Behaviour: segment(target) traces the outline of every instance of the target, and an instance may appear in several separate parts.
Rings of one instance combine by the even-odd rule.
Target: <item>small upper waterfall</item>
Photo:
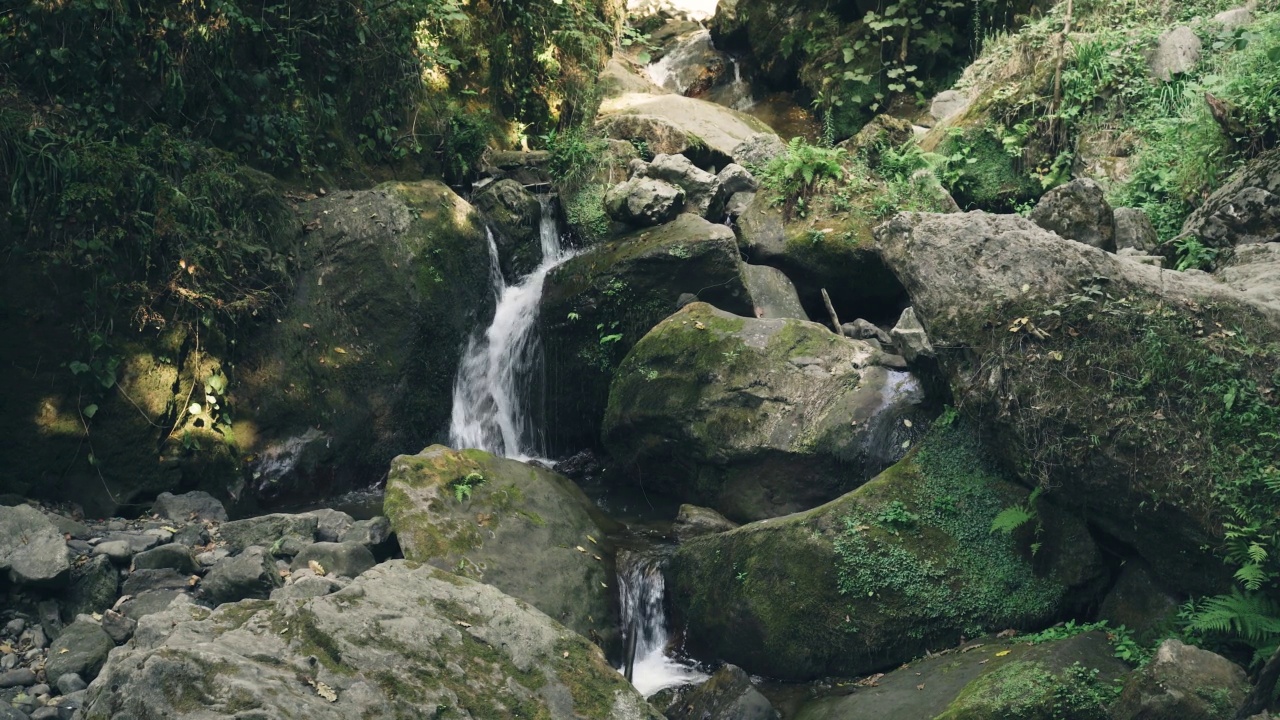
[[[632,683],[646,698],[666,688],[703,682],[709,677],[691,666],[668,655],[670,641],[664,604],[665,584],[661,569],[662,557],[647,553],[621,551],[617,559],[622,625],[625,633],[636,632]]]
[[[540,341],[535,330],[543,284],[548,273],[570,255],[561,248],[559,228],[548,196],[539,196],[542,207],[539,231],[543,259],[534,270],[509,287],[505,282],[499,266],[499,257],[492,231],[488,232],[490,260],[490,278],[497,301],[493,322],[484,332],[471,338],[463,356],[455,382],[449,444],[456,448],[475,448],[506,457],[524,459],[541,455],[542,445],[541,433],[528,406],[534,389],[530,383],[538,375],[542,360]]]

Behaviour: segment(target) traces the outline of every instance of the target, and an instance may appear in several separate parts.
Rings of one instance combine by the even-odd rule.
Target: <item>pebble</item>
[[[16,667],[18,660],[18,656],[13,653],[8,653],[0,657],[0,671],[6,671]]]
[[[0,674],[0,689],[16,687],[27,687],[35,684],[37,680],[35,673],[30,668],[21,668],[6,671]]]
[[[29,688],[28,693],[35,696],[39,699],[41,695],[48,696],[51,691],[51,687],[46,683],[40,683]]]
[[[20,617],[7,623],[4,628],[4,633],[11,636],[20,636],[26,628],[26,621]]]
[[[84,689],[88,686],[83,679],[77,674],[73,673],[66,673],[56,678],[56,685],[59,691],[63,695],[67,695]]]
[[[96,556],[101,555],[105,555],[114,562],[122,564],[127,563],[133,554],[131,544],[124,540],[113,540],[111,541],[103,542],[94,547],[92,554]]]
[[[28,715],[33,720],[56,720],[62,717],[60,709],[56,707],[45,706],[38,708]]]

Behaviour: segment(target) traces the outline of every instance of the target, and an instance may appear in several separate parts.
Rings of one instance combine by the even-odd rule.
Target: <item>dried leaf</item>
[[[322,576],[326,575],[326,571],[320,563],[314,560],[308,560],[308,568],[318,576]]]
[[[594,544],[598,544],[597,540],[593,537],[590,535],[586,536],[589,541]]]
[[[587,552],[585,548],[583,546],[577,545],[579,546],[575,546],[575,549],[580,552],[585,553]]]
[[[562,657],[567,659],[569,657],[569,653],[568,651],[564,651]]]
[[[696,320],[695,324],[695,328],[699,330],[705,330],[706,326],[701,322]]]
[[[347,354],[347,352],[344,348],[340,347],[334,347],[334,352],[341,354]]]
[[[166,525],[161,527],[161,529],[167,532],[172,533],[176,533],[180,531],[178,529],[171,526]]]
[[[997,657],[1003,657],[1009,655],[1011,651],[1009,650],[1005,650],[998,652],[994,655]]]
[[[318,696],[332,703],[337,701],[338,697],[335,691],[328,685],[322,682],[317,681],[313,684]]]
[[[455,624],[464,628],[471,628],[473,624],[460,620],[455,620]]]
[[[918,690],[923,691],[925,687],[925,683],[921,683],[916,686]]]

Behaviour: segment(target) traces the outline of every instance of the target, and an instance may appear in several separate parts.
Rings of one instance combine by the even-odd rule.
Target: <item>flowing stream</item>
[[[455,381],[450,429],[451,447],[480,449],[499,456],[523,460],[543,456],[542,434],[530,406],[538,388],[533,387],[533,380],[541,375],[542,351],[536,327],[543,285],[548,273],[573,254],[562,249],[559,229],[549,196],[538,196],[542,208],[539,231],[543,259],[534,270],[508,287],[500,269],[498,250],[492,232],[488,231],[490,262],[490,279],[497,302],[493,321],[483,334],[477,334],[469,340]]]
[[[648,697],[666,688],[704,682],[708,676],[670,654],[672,639],[669,635],[664,603],[665,583],[661,570],[662,556],[651,552],[623,551],[618,554],[617,561],[623,631],[636,634],[632,683],[643,696]]]

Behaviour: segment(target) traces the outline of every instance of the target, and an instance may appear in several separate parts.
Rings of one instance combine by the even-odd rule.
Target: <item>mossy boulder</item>
[[[1274,501],[1266,482],[1280,458],[1274,427],[1280,422],[1280,403],[1272,392],[1280,362],[1280,311],[1201,273],[1177,273],[1143,265],[1058,237],[1017,216],[902,214],[877,230],[879,252],[909,293],[917,316],[926,329],[956,398],[963,398],[964,410],[988,431],[988,444],[1025,482],[1049,488],[1047,495],[1086,514],[1090,523],[1141,556],[1167,591],[1210,592],[1223,586],[1225,566],[1207,549],[1219,545],[1224,519],[1271,522]]]
[[[674,94],[627,93],[607,99],[601,105],[598,127],[609,137],[621,140],[643,139],[654,154],[683,154],[699,165],[720,167],[738,160],[734,151],[744,142],[759,134],[776,135],[767,125],[754,117],[714,103]]]
[[[86,720],[131,717],[235,716],[290,717],[342,720],[349,718],[415,718],[432,713],[440,717],[649,720],[661,718],[590,643],[540,612],[490,586],[399,559],[372,568],[338,592],[315,598],[246,601],[222,606],[213,611],[182,602],[142,619],[131,643],[114,651],[99,677],[90,685],[83,712]]]
[[[521,183],[509,178],[503,178],[487,186],[474,197],[474,205],[496,230],[501,269],[508,282],[514,283],[517,279],[533,270],[541,260],[541,248],[539,240],[539,226],[542,210],[538,198],[528,191]]]
[[[695,654],[723,659],[758,674],[790,680],[805,680],[828,675],[856,676],[901,663],[919,655],[989,631],[1043,626],[1061,611],[1068,587],[1059,577],[1036,575],[1028,549],[1009,534],[991,531],[994,518],[1006,508],[1026,503],[1027,491],[999,475],[981,455],[971,434],[963,428],[938,423],[928,437],[899,463],[856,490],[832,502],[803,513],[751,523],[731,531],[690,539],[679,547],[671,561],[668,587],[678,626],[687,628],[687,648]]]
[[[546,353],[547,381],[547,439],[553,454],[597,445],[613,370],[632,346],[650,329],[677,308],[682,295],[687,294],[736,314],[752,316],[755,304],[747,291],[737,246],[732,230],[685,212],[668,224],[632,233],[572,258],[550,272],[544,286],[539,322]]]
[[[1015,638],[1005,641],[985,637],[961,646],[959,650],[917,659],[876,679],[874,685],[850,694],[815,699],[802,705],[795,720],[830,720],[865,717],[881,720],[962,720],[1048,720],[1059,717],[1074,720],[1110,720],[1105,712],[1115,699],[1115,682],[1129,674],[1130,668],[1114,656],[1114,649],[1105,632],[1097,630],[1034,645]]]
[[[268,321],[251,343],[249,357],[238,365],[236,392],[243,443],[258,456],[252,467],[251,491],[265,497],[318,493],[380,478],[392,456],[420,449],[448,426],[453,379],[465,340],[494,303],[488,279],[489,256],[482,222],[473,207],[438,181],[387,183],[371,190],[340,193],[299,206],[308,231],[305,243],[307,254],[297,291],[278,320]]]
[[[602,438],[623,473],[648,488],[667,492],[685,501],[713,507],[735,521],[745,522],[807,509],[844,494],[900,459],[928,424],[922,386],[912,375],[877,365],[881,353],[865,342],[843,338],[816,324],[800,320],[741,318],[703,303],[693,303],[663,321],[640,340],[624,360],[613,383]]]
[[[543,468],[475,450],[455,451],[442,446],[432,446],[417,455],[398,456],[390,465],[384,508],[407,559],[430,564],[486,583],[528,603],[580,633],[606,645],[616,634],[616,609],[612,605],[613,554],[604,537],[609,523],[571,480]]]

